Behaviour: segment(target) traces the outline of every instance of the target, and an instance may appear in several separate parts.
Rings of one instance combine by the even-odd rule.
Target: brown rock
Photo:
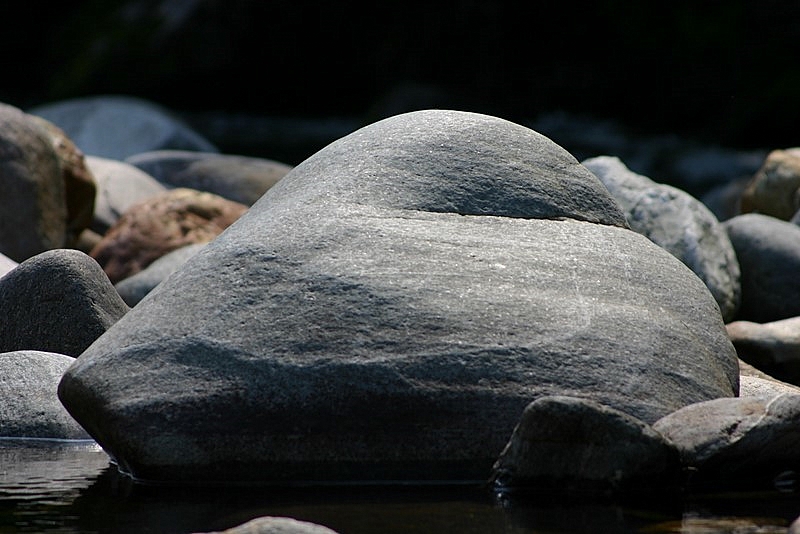
[[[109,230],[100,242],[92,249],[91,254],[103,268],[113,284],[140,271],[165,254],[186,245],[211,241],[245,212],[248,207],[213,194],[180,187],[147,199],[129,208]]]
[[[50,249],[64,247],[66,243],[67,227],[67,209],[65,201],[65,187],[58,155],[53,148],[51,139],[43,127],[31,116],[14,107],[0,104],[0,177],[3,187],[3,207],[0,211],[0,253],[18,262]]]
[[[757,212],[788,221],[798,210],[798,188],[800,188],[800,147],[784,150],[775,150],[771,152],[744,191],[741,200],[741,213]]]
[[[80,149],[70,140],[65,132],[50,122],[34,115],[28,115],[40,124],[48,135],[59,160],[65,188],[65,199],[67,214],[67,226],[66,245],[71,247],[75,245],[82,231],[90,226],[93,218],[96,189],[95,180]]]

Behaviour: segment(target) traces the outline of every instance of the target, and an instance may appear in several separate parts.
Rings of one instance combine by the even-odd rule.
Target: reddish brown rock
[[[784,150],[774,150],[767,157],[762,166],[744,190],[741,199],[741,213],[755,212],[764,214],[788,221],[797,212],[800,205],[798,194],[800,186],[800,147]]]
[[[65,132],[47,120],[35,116],[28,115],[40,124],[49,137],[59,161],[64,184],[65,201],[67,213],[66,245],[71,247],[75,245],[82,231],[90,226],[93,218],[96,190],[95,180],[85,160],[83,152],[70,140]]]
[[[245,212],[248,207],[213,194],[184,188],[178,188],[150,198],[129,208],[90,253],[105,270],[111,281],[115,283],[138,272],[163,255],[186,245],[211,241]]]

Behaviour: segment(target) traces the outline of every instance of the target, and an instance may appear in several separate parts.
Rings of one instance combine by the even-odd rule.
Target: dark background
[[[2,7],[0,41],[5,61],[0,101],[24,108],[56,100],[102,93],[138,95],[179,111],[212,111],[284,117],[359,117],[365,122],[414,107],[445,107],[490,113],[515,121],[527,120],[547,111],[560,110],[614,120],[644,132],[680,134],[733,147],[784,147],[800,145],[800,1],[671,1],[523,2],[476,0],[428,2],[386,0],[369,4],[291,0],[91,0],[53,3],[34,0]]]

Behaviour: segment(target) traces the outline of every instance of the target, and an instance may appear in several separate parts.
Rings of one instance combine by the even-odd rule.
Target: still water
[[[566,502],[543,495],[497,495],[481,485],[452,486],[297,488],[183,488],[142,486],[118,474],[104,452],[92,442],[62,442],[0,439],[0,533],[24,532],[51,533],[186,533],[224,530],[263,515],[286,516],[321,524],[344,534],[420,534],[424,533],[499,534],[578,532],[708,533],[727,532],[736,534],[786,532],[788,526],[800,513],[800,495],[792,493],[662,499],[657,502],[619,504],[590,502]]]

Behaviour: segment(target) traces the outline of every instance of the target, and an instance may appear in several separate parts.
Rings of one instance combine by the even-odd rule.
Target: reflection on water
[[[713,532],[760,533],[785,532],[788,524],[800,513],[798,494],[783,494],[673,499],[663,498],[655,502],[620,505],[566,500],[541,494],[494,495],[486,487],[472,486],[281,488],[246,487],[234,488],[188,488],[141,486],[119,475],[102,450],[91,442],[60,442],[25,440],[0,440],[0,533],[21,532],[185,533],[223,530],[262,515],[287,516],[328,526],[342,534],[411,534],[436,533],[515,534],[545,532],[615,532],[686,533]]]

